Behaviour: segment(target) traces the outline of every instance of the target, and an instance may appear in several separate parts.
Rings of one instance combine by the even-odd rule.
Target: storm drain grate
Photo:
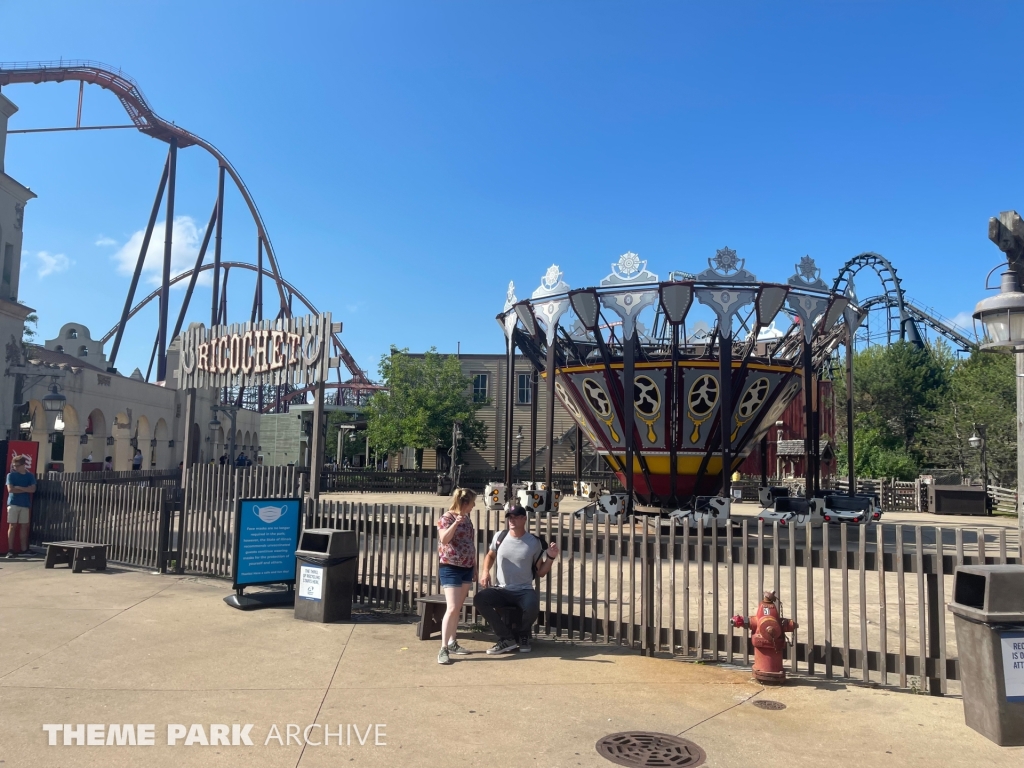
[[[786,709],[786,705],[782,702],[771,700],[757,700],[753,702],[753,706],[760,708],[760,709],[774,711]]]
[[[608,735],[597,742],[596,749],[601,756],[618,765],[648,768],[695,768],[705,763],[706,757],[704,750],[691,741],[670,735],[651,732],[624,732]]]

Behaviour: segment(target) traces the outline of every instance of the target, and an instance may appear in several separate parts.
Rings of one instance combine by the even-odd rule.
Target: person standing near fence
[[[458,619],[475,576],[476,556],[476,539],[474,526],[470,518],[476,499],[476,493],[466,488],[457,488],[453,494],[450,509],[438,521],[439,536],[438,553],[440,562],[439,579],[446,598],[446,610],[442,623],[441,641],[442,646],[438,656],[438,664],[451,664],[451,655],[467,655],[469,651],[457,643]]]
[[[9,560],[15,558],[18,552],[24,553],[28,551],[29,519],[32,497],[36,490],[35,476],[27,468],[27,457],[23,455],[15,455],[12,460],[11,472],[7,475],[8,507],[8,552],[6,556]],[[20,541],[20,551],[16,549]]]

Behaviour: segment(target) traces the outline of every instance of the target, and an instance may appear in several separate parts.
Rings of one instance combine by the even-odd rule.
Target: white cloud
[[[974,325],[972,312],[964,311],[958,313],[950,319],[954,322],[954,323],[962,328],[971,331],[973,334]]]
[[[203,233],[191,216],[179,216],[174,219],[172,230],[171,278],[194,267]],[[155,227],[146,254],[143,267],[143,278],[148,284],[156,286],[160,284],[163,264],[165,222],[158,222]],[[136,266],[144,237],[144,230],[138,230],[128,240],[112,257],[117,265],[117,272],[126,275],[132,275]],[[209,271],[202,273],[197,281],[198,285],[212,285],[212,277]],[[184,288],[188,281],[184,279],[174,287]],[[208,251],[207,258],[212,257]]]
[[[105,236],[101,236],[95,241],[95,245],[100,247],[117,246],[117,241],[109,237]]]
[[[37,274],[41,278],[57,273],[67,271],[74,262],[63,254],[51,254],[45,251],[35,253],[35,257],[40,263]]]

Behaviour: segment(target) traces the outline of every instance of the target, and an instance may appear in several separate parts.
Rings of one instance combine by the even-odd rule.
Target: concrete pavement
[[[215,580],[157,575],[112,565],[106,573],[45,570],[40,559],[0,561],[0,761],[1,766],[302,766],[609,766],[593,747],[605,735],[630,729],[683,735],[707,751],[709,766],[977,766],[1020,766],[1024,760],[1024,748],[998,748],[963,725],[961,702],[815,679],[798,679],[782,689],[765,689],[751,681],[749,672],[664,658],[645,658],[629,649],[540,639],[533,653],[491,658],[482,653],[494,639],[466,630],[461,641],[475,653],[446,668],[436,664],[437,643],[415,641],[411,618],[364,610],[350,623],[319,625],[295,621],[289,609],[237,612],[221,602],[231,585]],[[43,724],[114,724],[154,725],[154,746],[63,746],[63,732],[55,732],[56,746],[48,746]],[[246,726],[253,746],[185,746],[186,732],[174,747],[167,744],[168,725],[201,726],[208,742],[214,724]],[[343,745],[278,744],[273,727],[286,742],[289,723],[309,732],[310,742],[323,741],[323,725],[342,732]],[[782,711],[766,711],[752,706],[760,698],[785,703]]]

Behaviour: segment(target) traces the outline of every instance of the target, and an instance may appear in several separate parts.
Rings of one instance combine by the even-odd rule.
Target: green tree
[[[874,346],[857,353],[854,360],[854,398],[856,471],[859,477],[895,477],[908,480],[915,478],[926,459],[925,440],[932,434],[937,415],[948,392],[955,360],[948,347],[942,344],[919,348],[906,341],[888,346]],[[837,441],[839,466],[847,465],[845,407],[840,407],[837,416]],[[845,370],[835,380],[844,393]],[[837,393],[838,402],[843,402],[843,394]]]
[[[964,477],[982,477],[981,453],[967,444],[978,423],[987,427],[987,454],[990,476],[993,483],[1010,487],[1016,486],[1016,415],[1015,364],[1012,356],[976,351],[969,358],[956,362],[952,368],[948,387],[937,407],[935,417],[926,429],[922,441],[928,464],[932,467],[954,469]]]
[[[463,374],[456,356],[441,356],[434,347],[421,356],[411,356],[407,349],[392,348],[390,354],[382,356],[379,368],[380,377],[387,390],[378,392],[369,401],[366,412],[369,439],[375,450],[393,452],[409,447],[417,450],[417,466],[422,466],[422,450],[448,447],[450,442],[454,421],[461,421],[463,437],[460,451],[471,445],[482,448],[486,446],[486,425],[476,417],[476,413],[485,403],[473,402],[470,389],[471,380]]]

